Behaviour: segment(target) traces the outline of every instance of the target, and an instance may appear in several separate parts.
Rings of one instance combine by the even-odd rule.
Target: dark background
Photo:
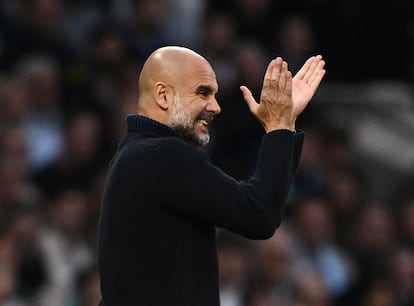
[[[209,60],[216,71],[220,88],[218,98],[222,111],[211,126],[212,141],[206,148],[213,162],[233,177],[244,180],[252,174],[263,129],[249,112],[239,90],[239,85],[247,85],[259,98],[264,71],[270,59],[280,56],[287,60],[294,74],[309,56],[322,54],[326,62],[327,73],[314,99],[297,121],[297,128],[305,130],[306,136],[301,163],[290,192],[288,208],[281,229],[269,241],[253,242],[217,229],[222,306],[309,305],[414,306],[414,194],[412,190],[414,174],[414,2],[407,0],[388,1],[358,0],[243,0],[239,1],[165,0],[74,1],[64,0],[3,0],[0,4],[0,306],[96,306],[100,298],[99,279],[96,269],[96,235],[101,196],[109,163],[125,130],[125,115],[135,112],[137,99],[137,80],[142,63],[153,50],[164,45],[182,45],[198,51]]]

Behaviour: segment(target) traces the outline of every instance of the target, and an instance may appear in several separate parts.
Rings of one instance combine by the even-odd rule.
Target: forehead
[[[203,59],[191,61],[187,62],[187,79],[184,81],[192,88],[196,88],[201,85],[205,85],[210,87],[217,92],[218,86],[216,78],[216,74],[211,66],[207,61]]]

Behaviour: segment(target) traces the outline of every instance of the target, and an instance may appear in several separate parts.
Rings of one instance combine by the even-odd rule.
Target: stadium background
[[[280,56],[288,60],[293,74],[309,55],[322,54],[326,61],[327,74],[314,100],[298,120],[298,128],[303,128],[307,134],[300,168],[292,187],[285,219],[276,236],[268,241],[249,241],[221,230],[218,234],[222,306],[333,306],[350,305],[373,306],[407,306],[414,305],[414,112],[414,2],[409,0],[383,1],[363,0],[242,0],[238,1],[176,0],[72,0],[3,0],[0,4],[0,306],[96,306],[100,296],[95,257],[96,233],[101,194],[109,161],[124,131],[126,114],[135,112],[137,77],[142,63],[153,49],[168,44],[187,46],[200,52],[213,64],[220,86],[218,98],[223,112],[213,123],[211,144],[207,148],[213,162],[237,179],[247,179],[252,172],[262,129],[249,113],[238,89],[241,84],[247,85],[259,96],[264,70],[271,57]]]

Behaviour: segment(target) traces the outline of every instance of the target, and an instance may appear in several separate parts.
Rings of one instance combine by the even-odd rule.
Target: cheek
[[[184,93],[182,94],[178,94],[177,101],[175,101],[179,103],[181,111],[185,113],[186,117],[190,118],[194,121],[205,111],[207,104],[207,99],[203,99],[201,96],[191,93],[192,94]]]
[[[200,101],[200,99],[192,99],[189,103],[185,105],[185,109],[186,113],[190,116],[195,120],[202,114],[205,108],[204,105],[203,101]]]

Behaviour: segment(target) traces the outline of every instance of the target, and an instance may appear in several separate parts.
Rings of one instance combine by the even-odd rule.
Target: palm
[[[296,118],[305,108],[312,98],[316,91],[326,71],[323,68],[325,63],[320,55],[317,56],[309,58],[302,67],[292,79],[292,89],[293,109],[293,113]]]

